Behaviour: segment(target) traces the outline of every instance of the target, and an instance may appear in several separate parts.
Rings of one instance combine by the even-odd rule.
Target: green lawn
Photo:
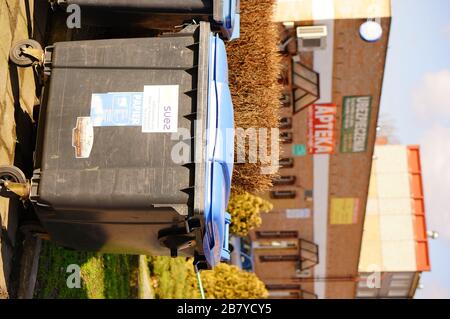
[[[149,257],[139,259],[138,256],[105,254],[73,251],[62,248],[50,242],[43,242],[35,291],[35,298],[66,298],[83,299],[87,298],[102,299],[143,298],[174,299],[172,298],[188,299],[199,298],[200,294],[198,289],[196,277],[191,258]],[[69,264],[78,264],[81,269],[81,288],[68,288],[66,282],[67,278],[71,273],[65,272]],[[150,277],[150,280],[143,280],[142,276]],[[140,282],[139,286],[144,285],[138,289],[138,277]],[[146,261],[147,269],[144,269]],[[139,262],[144,265],[139,266]]]
[[[137,298],[137,285],[138,263],[137,256],[124,255],[102,254],[67,250],[49,242],[44,242],[42,247],[35,291],[35,298],[72,298],[81,299],[86,298],[107,299]],[[71,273],[66,272],[67,268],[71,264],[76,264],[80,266],[81,270],[81,288],[68,288],[66,282],[67,278]]]

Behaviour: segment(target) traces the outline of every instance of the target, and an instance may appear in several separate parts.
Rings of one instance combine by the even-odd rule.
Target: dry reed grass
[[[271,21],[276,0],[241,0],[241,27],[240,39],[227,44],[229,71],[229,79],[235,113],[235,126],[243,128],[274,128],[279,126],[279,111],[282,88],[277,79],[281,69],[281,60],[278,50],[277,44],[279,40],[279,35],[276,25]],[[245,192],[255,193],[267,191],[271,188],[275,174],[261,174],[261,167],[265,165],[259,161],[255,163],[236,164],[233,176],[233,192]],[[245,146],[236,144],[236,149]]]

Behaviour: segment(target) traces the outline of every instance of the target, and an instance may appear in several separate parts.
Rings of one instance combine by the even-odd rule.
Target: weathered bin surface
[[[200,20],[210,22],[213,29],[219,31],[224,39],[231,40],[239,38],[240,28],[240,0],[154,0],[150,1],[146,0],[57,0],[56,2],[63,7],[75,4],[81,7],[81,12],[88,23],[123,23],[121,24],[131,23],[143,25],[151,25],[159,27],[172,27],[185,21]],[[104,12],[109,10],[109,14]]]
[[[46,49],[45,70],[51,76],[42,102],[31,199],[41,221],[53,240],[61,245],[76,249],[130,254],[205,256],[210,266],[229,258],[228,243],[229,215],[225,212],[228,200],[233,166],[233,138],[226,139],[225,131],[233,126],[233,113],[229,89],[224,41],[211,33],[207,22],[196,26],[189,26],[179,33],[157,38],[150,38],[60,42]]]

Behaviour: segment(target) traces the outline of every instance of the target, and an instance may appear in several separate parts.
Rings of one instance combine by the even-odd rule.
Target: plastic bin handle
[[[229,240],[230,228],[231,220],[231,216],[227,211],[225,214],[225,223],[224,234],[222,252],[222,259],[227,261],[230,259]]]

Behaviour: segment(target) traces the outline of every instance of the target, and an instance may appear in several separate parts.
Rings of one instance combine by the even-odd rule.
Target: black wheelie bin
[[[178,33],[160,37],[146,38],[61,42],[45,49],[45,71],[49,78],[43,95],[39,120],[34,176],[31,181],[30,199],[40,220],[51,239],[60,245],[78,250],[150,255],[193,256],[200,267],[213,267],[222,260],[229,260],[228,237],[230,217],[226,210],[230,192],[235,140],[229,133],[233,128],[233,111],[228,82],[227,63],[224,42],[210,30],[209,23],[202,22],[198,25],[190,25]]]
[[[82,20],[89,24],[128,24],[158,26],[156,28],[168,28],[184,22],[190,22],[193,20],[210,22],[212,30],[218,31],[224,40],[231,40],[239,38],[240,28],[240,0],[127,0],[50,0],[66,10],[69,5],[79,5],[81,10]]]

